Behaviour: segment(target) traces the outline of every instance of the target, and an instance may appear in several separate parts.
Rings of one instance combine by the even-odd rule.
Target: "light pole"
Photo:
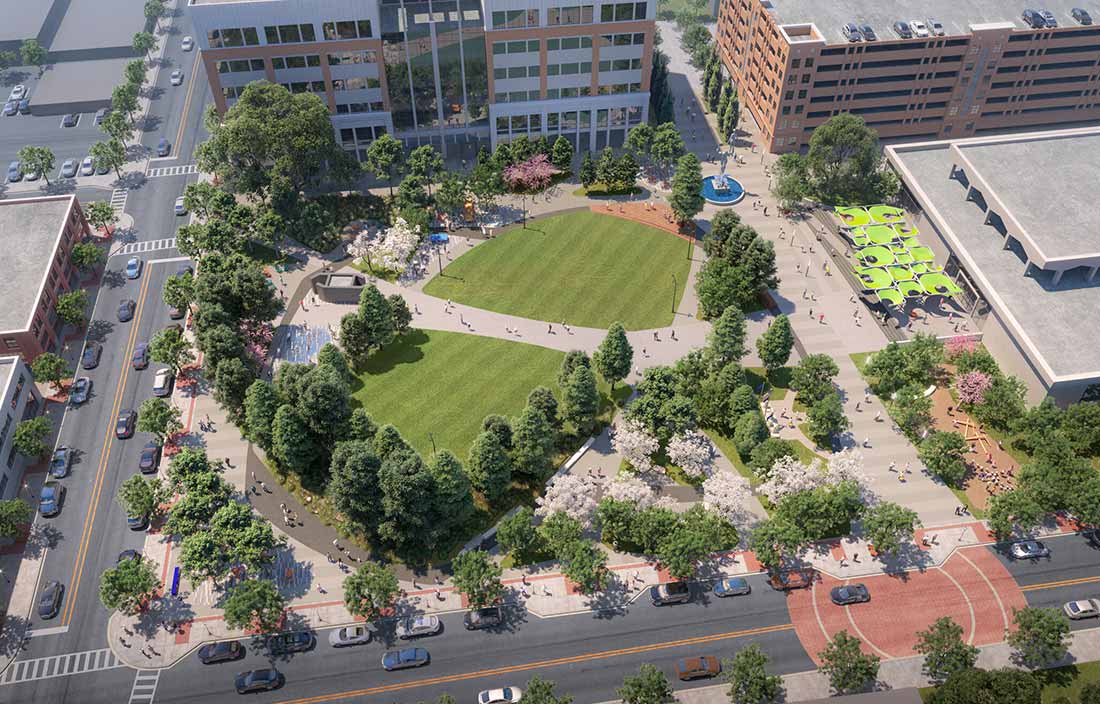
[[[674,315],[676,312],[676,300],[677,280],[675,274],[671,274],[672,278],[673,286],[671,304],[671,311]]]
[[[430,431],[429,433],[429,437],[433,447],[433,455],[437,454],[436,445],[434,440],[434,436]]]

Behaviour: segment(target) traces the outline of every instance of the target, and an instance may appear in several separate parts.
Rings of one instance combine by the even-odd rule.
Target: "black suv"
[[[902,21],[897,21],[892,26],[893,29],[898,36],[903,39],[908,39],[913,37],[912,30],[906,22]]]
[[[271,636],[268,640],[268,647],[271,655],[280,655],[296,653],[310,650],[316,645],[316,639],[313,633],[309,631],[298,631]]]
[[[203,664],[212,664],[237,660],[245,657],[245,650],[239,641],[233,640],[204,644],[198,651],[198,657]]]
[[[494,627],[500,625],[503,621],[503,613],[501,607],[497,606],[493,606],[472,610],[466,613],[463,620],[464,625],[467,630],[479,630]]]

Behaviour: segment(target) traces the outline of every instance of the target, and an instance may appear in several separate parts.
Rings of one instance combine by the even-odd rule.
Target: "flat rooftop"
[[[17,363],[19,359],[18,355],[6,355],[0,357],[0,392],[6,396],[6,392],[18,365]]]
[[[8,253],[0,267],[0,308],[0,331],[26,330],[33,307],[37,304],[42,283],[55,252],[62,225],[71,205],[73,195],[13,200],[0,200],[0,250]]]
[[[146,22],[142,3],[134,0],[71,0],[49,48],[52,52],[111,47],[128,47],[132,45],[133,36],[144,29]]]
[[[874,29],[879,41],[899,39],[892,29],[894,22],[934,18],[943,24],[947,36],[968,34],[970,25],[994,23],[1010,23],[1019,29],[1027,29],[1021,17],[1023,10],[1030,7],[1052,11],[1060,26],[1078,26],[1069,13],[1073,7],[1083,7],[1088,10],[1096,22],[1100,22],[1100,6],[1079,0],[1045,0],[1033,3],[998,0],[923,0],[917,4],[895,0],[771,0],[772,13],[779,24],[795,24],[813,22],[829,44],[847,43],[840,30],[846,23],[869,24]]]
[[[42,107],[59,104],[82,103],[110,99],[113,89],[120,83],[124,67],[133,58],[117,58],[56,63],[49,66],[37,84],[33,96],[33,104]]]
[[[14,41],[37,37],[53,4],[47,0],[0,0],[0,29],[0,41]]]
[[[1058,377],[1100,373],[1100,326],[1093,324],[1100,307],[1100,277],[1087,282],[1087,270],[1081,267],[1067,270],[1057,285],[1053,285],[1053,272],[1032,268],[1025,277],[1025,264],[1018,252],[1004,248],[1003,238],[985,220],[985,214],[975,202],[966,201],[966,186],[949,176],[955,160],[950,141],[887,147],[892,161],[898,166],[911,190],[922,200],[928,216],[940,226],[949,245],[995,309],[1010,322],[1020,342],[1031,349],[1029,353]],[[1012,215],[1020,222],[1026,221],[1040,239],[1050,232],[1072,230],[1071,224],[1082,223],[1072,238],[1100,250],[1097,211],[1100,206],[1100,166],[1084,144],[1095,146],[1100,135],[1094,128],[1087,136],[1065,138],[1064,133],[1049,133],[1046,139],[1034,139],[1034,135],[1020,136],[1031,139],[1028,154],[1050,148],[1055,153],[1030,161],[1013,161],[1022,153],[1011,144],[991,144],[982,148],[983,173],[1000,164],[1005,170],[991,175],[1000,185],[999,198],[1014,205]],[[1041,193],[1051,193],[1054,200],[1048,202]],[[1080,179],[1071,185],[1065,181]]]

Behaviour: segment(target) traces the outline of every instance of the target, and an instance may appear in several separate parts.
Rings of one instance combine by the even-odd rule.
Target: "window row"
[[[260,44],[257,31],[252,27],[244,28],[228,28],[209,30],[208,35],[208,43],[211,48],[251,46],[256,46]]]
[[[359,77],[343,79],[333,79],[333,91],[347,91],[380,88],[380,82],[379,78]]]
[[[623,33],[621,34],[614,34],[600,35],[600,47],[616,46],[644,45],[645,41],[645,33]]]
[[[601,7],[601,22],[642,20],[646,19],[647,13],[647,2],[639,2],[637,3],[626,3],[606,4]]]
[[[540,93],[537,89],[530,91],[522,91],[500,92],[494,94],[494,103],[522,102],[531,101],[540,99]]]
[[[321,63],[319,55],[301,55],[297,56],[273,57],[272,62],[274,69],[278,70],[289,69],[312,68],[321,66]]]
[[[317,41],[313,23],[304,23],[302,24],[293,24],[264,27],[265,37],[267,44],[279,44],[309,42]]]
[[[539,25],[538,9],[495,11],[491,15],[493,29],[536,27]]]
[[[324,80],[318,81],[305,81],[285,83],[280,84],[292,93],[304,93],[308,92],[319,93],[325,93],[326,91]]]
[[[571,98],[582,97],[586,97],[596,94],[590,86],[582,86],[584,87],[547,88],[547,99]]]
[[[222,89],[223,97],[227,100],[233,100],[239,98],[245,89],[245,86],[223,86]]]
[[[540,67],[537,65],[528,66],[501,68],[494,68],[494,79],[523,78],[540,76]]]
[[[388,129],[383,125],[368,126],[349,128],[342,128],[339,130],[340,142],[345,147],[353,147],[358,144],[366,144],[386,134]]]
[[[336,114],[350,114],[376,112],[380,112],[384,111],[384,104],[380,101],[375,102],[363,103],[352,102],[354,103],[338,103],[336,106]]]
[[[575,62],[547,65],[547,76],[568,75],[573,75],[591,73],[592,66],[592,62]]]
[[[599,95],[608,95],[632,93],[637,93],[642,92],[641,83],[627,83],[625,84],[599,85]]]
[[[582,48],[591,48],[592,44],[592,40],[590,36],[580,36],[576,37],[569,37],[550,39],[547,40],[547,51],[570,50]]]
[[[598,128],[632,126],[640,123],[642,118],[642,108],[637,106],[622,108],[572,111],[549,113],[545,116],[546,129],[550,132],[588,130],[594,125]],[[497,135],[520,132],[541,132],[543,123],[543,116],[539,114],[500,116],[496,121],[496,131]]]
[[[376,50],[364,50],[362,51],[356,51],[332,53],[328,54],[328,64],[331,66],[343,65],[372,64],[377,63],[378,59]]]
[[[618,59],[599,62],[599,71],[603,72],[608,71],[641,70],[642,61],[639,57],[634,59]]]
[[[369,38],[373,37],[371,20],[365,19],[350,21],[332,21],[322,23],[323,34],[326,40],[336,40],[361,39]]]
[[[272,45],[311,42],[317,41],[314,25],[310,23],[274,25],[263,26],[266,44]],[[208,31],[208,43],[211,48],[227,48],[245,46],[255,46],[260,44],[257,28],[251,27],[243,28],[225,28]],[[334,21],[322,23],[323,38],[327,40],[339,40],[371,38],[373,34],[371,20]]]
[[[547,9],[547,25],[551,26],[585,24],[589,24],[593,23],[593,15],[594,5],[584,5],[582,6],[573,6],[555,7]]]
[[[539,44],[538,40],[518,40],[520,41],[497,42],[493,42],[493,55],[539,52]]]
[[[219,74],[244,72],[265,71],[264,59],[238,59],[240,60],[217,61],[217,70]]]

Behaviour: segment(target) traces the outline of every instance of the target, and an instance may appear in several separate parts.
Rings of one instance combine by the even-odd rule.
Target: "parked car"
[[[119,414],[116,420],[115,433],[116,437],[120,439],[126,439],[132,437],[135,428],[137,417],[137,413],[132,409],[124,409]]]
[[[748,581],[744,578],[740,577],[723,579],[716,583],[713,590],[716,596],[721,598],[748,594],[751,592],[751,587]]]
[[[70,128],[74,127],[78,124],[79,120],[79,114],[74,113],[70,113],[63,116],[61,123],[61,128]]]
[[[1090,13],[1086,10],[1082,8],[1073,8],[1071,11],[1071,15],[1075,21],[1082,25],[1091,25],[1093,22]]]
[[[149,524],[149,517],[145,515],[136,516],[126,515],[126,525],[130,530],[135,531],[145,530]]]
[[[73,454],[69,447],[62,445],[54,449],[49,464],[48,469],[50,476],[58,479],[63,478],[69,474],[71,466]]]
[[[409,639],[417,637],[436,635],[442,630],[442,623],[436,615],[419,615],[421,616],[411,617],[402,621],[397,625],[396,632],[399,638],[404,639]]]
[[[82,404],[86,401],[92,387],[92,380],[87,377],[79,377],[74,382],[70,390],[69,399],[70,405],[75,406]]]
[[[782,591],[811,587],[816,575],[812,568],[783,571],[772,573],[769,579],[769,583],[774,589]]]
[[[368,643],[371,639],[371,633],[365,625],[355,625],[336,629],[330,632],[329,637],[329,644],[335,648],[346,647]]]
[[[169,155],[170,151],[170,143],[167,139],[162,137],[159,141],[157,147],[157,156],[161,157],[165,157]]]
[[[382,657],[382,664],[385,670],[390,671],[418,667],[426,665],[430,662],[430,654],[425,648],[406,648],[400,650],[388,651]]]
[[[128,549],[120,553],[115,564],[120,564],[127,560],[143,558],[142,552],[134,549]]]
[[[1089,618],[1094,618],[1100,616],[1100,600],[1096,599],[1084,599],[1068,602],[1064,604],[1063,609],[1067,617],[1073,620],[1077,620]]]
[[[96,111],[94,117],[93,124],[96,126],[101,125],[108,111],[107,108],[101,108]]]
[[[27,89],[25,85],[21,84],[16,84],[11,90],[9,94],[8,101],[18,101],[24,99],[27,95]]]
[[[178,320],[183,318],[185,314],[185,310],[174,306],[169,306],[168,312],[169,314],[169,318],[174,320]]]
[[[66,491],[64,486],[57,482],[53,481],[46,481],[43,486],[40,495],[39,509],[42,517],[53,517],[58,515],[62,508]]]
[[[136,307],[136,303],[130,299],[125,299],[120,302],[117,312],[117,317],[120,322],[127,322],[133,319]]]
[[[717,657],[711,655],[684,658],[677,661],[676,672],[679,679],[683,681],[716,677],[721,671],[721,666]]]
[[[47,583],[40,596],[38,603],[38,616],[43,619],[51,619],[56,616],[60,608],[64,591],[64,586],[59,581],[54,580]]]
[[[1057,21],[1053,13],[1048,10],[1043,9],[1038,12],[1043,19],[1045,28],[1054,28],[1058,26]]]
[[[169,369],[165,368],[157,371],[154,380],[152,392],[155,397],[166,397],[170,395],[172,391],[173,381],[173,374]]]
[[[467,630],[479,630],[494,627],[503,623],[503,613],[501,607],[497,606],[491,606],[469,611],[464,615],[463,621],[464,625]]]
[[[200,661],[204,664],[214,664],[223,662],[234,661],[242,658],[246,655],[246,650],[239,641],[233,640],[205,644],[199,648],[197,654]]]
[[[33,171],[29,171],[24,173],[24,179],[29,182],[37,181],[40,176],[39,172]]]
[[[1010,548],[1010,554],[1013,559],[1035,559],[1050,556],[1050,550],[1040,541],[1027,540],[1014,542]]]
[[[181,69],[177,69],[172,71],[170,75],[170,81],[171,85],[175,86],[179,86],[182,84],[184,77],[184,73]]]
[[[181,47],[183,51],[188,52],[192,50],[194,46],[194,39],[190,36],[186,36],[182,38]]]
[[[76,176],[78,168],[78,163],[76,159],[68,159],[63,162],[60,172],[60,176],[63,178],[72,178]]]
[[[131,361],[133,369],[140,370],[147,368],[149,361],[149,342],[142,341],[136,344]]]
[[[649,593],[652,602],[654,606],[685,603],[691,601],[691,596],[689,584],[685,581],[678,581],[654,586],[650,588]]]
[[[80,169],[80,174],[83,176],[89,176],[94,174],[96,170],[95,164],[95,160],[91,155],[87,155],[82,161]]]
[[[7,173],[7,178],[9,182],[17,182],[22,180],[24,176],[20,161],[17,160],[10,162]]]
[[[909,23],[910,28],[914,36],[918,38],[929,37],[929,30],[923,21],[919,20],[911,20]]]
[[[140,472],[144,474],[149,474],[156,473],[158,469],[161,453],[161,446],[154,441],[149,441],[143,448],[139,457],[138,467]]]
[[[1025,9],[1022,14],[1022,19],[1029,27],[1035,29],[1045,27],[1045,21],[1039,11],[1032,9]]]
[[[309,651],[316,645],[315,635],[310,631],[298,631],[273,635],[268,640],[268,648],[272,655],[281,655]]]
[[[239,673],[235,680],[236,691],[240,694],[268,691],[281,687],[285,681],[284,675],[273,668],[264,668]]]
[[[102,351],[102,347],[99,343],[93,342],[88,342],[85,347],[82,357],[81,366],[87,370],[93,369],[98,366]]]
[[[513,686],[496,689],[481,691],[478,696],[478,704],[500,704],[521,702],[522,696],[522,689]]]
[[[893,29],[898,36],[903,39],[907,39],[912,38],[913,34],[907,23],[903,21],[897,21],[892,26]]]
[[[126,264],[125,271],[128,279],[138,279],[141,273],[143,262],[139,257],[131,257]]]
[[[1100,548],[1100,529],[1092,529],[1082,532],[1082,535],[1093,547]]]
[[[927,18],[926,23],[931,35],[936,36],[945,36],[945,28],[941,22],[934,18]]]
[[[873,41],[877,41],[877,35],[869,24],[863,24],[859,26],[859,30],[864,40],[869,42]]]
[[[841,30],[845,38],[850,42],[857,42],[862,41],[863,38],[857,25],[853,23],[844,24]]]
[[[187,209],[184,203],[184,197],[180,196],[175,200],[174,207],[174,214],[177,216],[182,216],[187,214]]]
[[[10,100],[5,103],[3,109],[3,114],[6,116],[13,116],[18,114],[18,101],[14,100]]]
[[[23,115],[30,114],[31,110],[30,102],[28,98],[24,98],[18,102],[18,110],[19,114]]]
[[[870,600],[870,595],[868,590],[865,585],[858,583],[856,584],[835,587],[830,592],[830,597],[834,604],[843,605],[866,602]]]

